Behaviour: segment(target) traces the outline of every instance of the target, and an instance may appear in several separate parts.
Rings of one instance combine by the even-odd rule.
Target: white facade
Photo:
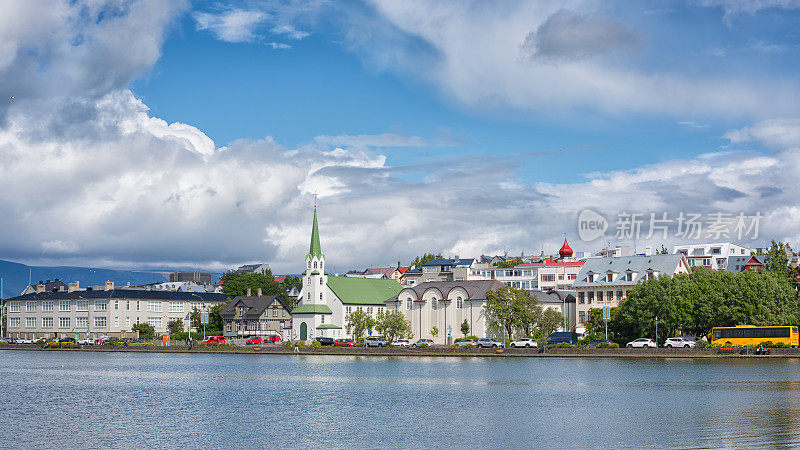
[[[746,263],[753,251],[745,246],[727,242],[729,243],[712,243],[685,245],[677,245],[673,247],[673,254],[683,254],[691,267],[704,267],[716,270],[727,270],[737,272],[743,271]],[[735,266],[739,266],[738,270]]]
[[[521,264],[513,268],[479,268],[473,269],[470,279],[479,280],[497,280],[507,285],[515,288],[533,290],[566,289],[570,289],[584,263],[583,261],[562,262],[558,261],[547,261],[540,263]]]

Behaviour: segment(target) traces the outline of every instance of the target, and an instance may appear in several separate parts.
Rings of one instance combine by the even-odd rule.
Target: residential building
[[[25,288],[20,295],[30,294],[31,293],[54,292],[68,291],[68,286],[57,278],[52,281],[50,280],[44,281],[40,281],[34,285],[30,285]]]
[[[276,334],[285,339],[289,339],[292,317],[290,311],[277,295],[262,295],[260,288],[255,296],[237,296],[228,303],[227,307],[220,312],[223,322],[223,333],[227,339],[239,339],[243,340],[250,337],[263,337]]]
[[[165,291],[138,289],[116,289],[113,282],[107,282],[104,288],[80,290],[78,282],[70,283],[67,291],[45,292],[36,292],[18,296],[7,300],[7,310],[8,330],[11,336],[33,339],[53,337],[89,337],[98,338],[102,336],[127,337],[134,335],[130,330],[135,323],[145,322],[151,324],[157,333],[166,333],[168,322],[175,319],[186,320],[186,316],[195,308],[206,312],[214,305],[229,299],[224,294]]]
[[[728,242],[724,243],[707,243],[701,244],[679,245],[674,246],[672,253],[684,255],[691,267],[703,267],[718,270],[726,270],[739,273],[745,269],[745,265],[750,259],[750,255],[753,254],[752,250],[744,246]]]
[[[628,291],[642,280],[662,276],[672,276],[691,272],[691,268],[683,254],[655,254],[648,256],[633,256],[590,258],[585,262],[572,286],[576,290],[577,296],[577,331],[582,332],[583,328],[582,323],[588,318],[588,310],[594,308],[600,308],[605,305],[616,307],[626,298]]]
[[[509,286],[522,289],[535,290],[570,289],[585,261],[574,260],[572,250],[565,239],[564,243],[559,251],[559,260],[544,259],[540,262],[519,264],[511,268],[480,267],[472,269],[470,279],[495,279]]]
[[[423,282],[446,281],[465,281],[470,279],[472,269],[485,266],[485,265],[478,263],[475,258],[463,259],[456,258],[450,259],[437,259],[426,263],[417,268],[407,270],[401,279],[403,284],[412,286]]]
[[[362,311],[374,318],[386,309],[384,301],[396,295],[402,290],[400,284],[393,279],[353,278],[328,275],[325,271],[326,256],[322,253],[317,220],[316,206],[314,212],[309,252],[306,256],[306,269],[303,275],[302,288],[297,305],[292,311],[292,339],[310,340],[320,336],[338,338],[352,337],[352,331],[346,325],[346,316],[355,311]]]
[[[201,285],[213,285],[218,277],[209,273],[194,271],[196,272],[176,272],[170,273],[169,282],[192,282]]]
[[[263,273],[270,269],[269,264],[265,263],[259,263],[257,264],[253,264],[243,265],[236,269],[235,272],[240,273],[245,273],[249,274],[258,273]]]
[[[401,262],[398,262],[397,266],[393,267],[369,268],[360,274],[365,278],[373,278],[394,279],[399,282],[404,273],[410,268],[406,266],[401,266]]]

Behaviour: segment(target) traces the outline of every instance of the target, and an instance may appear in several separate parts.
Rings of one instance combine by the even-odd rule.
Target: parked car
[[[599,346],[601,344],[609,344],[613,342],[609,340],[600,339],[598,340],[593,340],[586,344],[586,348],[595,348]]]
[[[640,338],[633,341],[627,343],[627,348],[655,348],[657,347],[656,343],[652,339],[646,338]]]
[[[555,332],[550,334],[547,339],[547,345],[551,345],[561,343],[577,344],[579,339],[578,333],[574,332]]]
[[[510,343],[510,347],[514,348],[517,347],[535,348],[539,346],[536,340],[532,338],[523,338],[517,340]]]
[[[693,348],[697,345],[695,341],[686,339],[682,337],[674,337],[666,339],[663,347],[672,348]]]
[[[203,342],[203,343],[208,344],[225,344],[225,340],[224,336],[208,336]]]
[[[389,342],[385,339],[381,337],[376,336],[372,336],[366,338],[364,342],[365,347],[384,347],[389,345]]]
[[[34,342],[30,339],[24,338],[16,338],[14,341],[14,343],[19,344],[31,344]]]
[[[343,347],[354,347],[356,346],[356,342],[351,339],[336,339],[333,344],[334,346]]]
[[[505,344],[493,338],[479,338],[476,343],[476,346],[482,348],[501,348],[505,347]]]
[[[59,341],[57,342],[62,343],[68,342],[71,343],[76,343],[76,339],[72,337],[64,337],[57,340]]]
[[[315,340],[321,344],[323,346],[330,346],[334,345],[334,339],[330,337],[316,337]]]
[[[255,336],[257,337],[251,337],[250,339],[246,340],[246,344],[248,345],[252,345],[259,344],[263,343],[264,341],[261,337]]]
[[[135,338],[130,341],[130,343],[145,343],[150,342],[146,339],[142,338]],[[224,343],[224,339],[223,337],[223,342],[221,343]],[[210,339],[211,339],[211,337],[207,338]],[[205,342],[207,341],[202,341]]]
[[[407,347],[411,345],[409,340],[407,339],[398,339],[394,341],[390,344],[390,345],[394,347]]]
[[[418,340],[412,344],[412,347],[418,348],[419,347],[430,347],[434,346],[434,342],[430,339],[420,339]]]
[[[281,337],[277,334],[273,334],[265,337],[262,339],[262,343],[274,343],[279,342],[281,341]]]
[[[475,346],[476,344],[476,340],[474,339],[461,339],[455,342],[456,347],[457,346],[464,346],[471,345]]]

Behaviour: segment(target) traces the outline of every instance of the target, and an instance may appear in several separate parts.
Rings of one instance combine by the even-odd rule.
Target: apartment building
[[[515,288],[533,290],[570,289],[585,261],[561,261],[545,260],[537,263],[520,264],[512,268],[498,268],[492,267],[476,268],[471,270],[471,280],[496,280]]]
[[[734,243],[726,242],[728,243],[713,243],[682,245],[677,245],[673,247],[673,254],[680,254],[686,257],[687,261],[691,267],[703,267],[718,270],[725,270],[738,273],[745,270],[748,261],[753,253],[751,249]]]
[[[465,281],[469,280],[472,273],[472,269],[486,265],[479,263],[473,258],[463,259],[455,258],[453,259],[437,259],[423,264],[418,268],[406,270],[401,279],[401,284],[405,285],[412,286],[425,282],[445,281]]]

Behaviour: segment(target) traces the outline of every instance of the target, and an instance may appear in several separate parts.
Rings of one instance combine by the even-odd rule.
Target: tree
[[[262,290],[262,295],[278,295],[285,293],[280,284],[276,282],[271,270],[267,269],[260,273],[243,273],[231,271],[225,273],[222,277],[223,285],[222,292],[230,296],[242,296],[247,294],[249,288],[252,295],[256,295],[259,288]]]
[[[470,331],[470,327],[469,324],[465,318],[464,321],[462,323],[460,328],[463,336],[467,336],[468,335]]]
[[[417,256],[410,264],[415,267],[419,267],[424,264],[431,261],[438,259],[442,259],[444,258],[441,253],[437,254],[431,253],[425,253],[421,256]]]
[[[786,278],[792,286],[796,286],[796,270],[789,265],[789,260],[787,255],[787,251],[791,251],[789,245],[780,242],[776,242],[773,238],[770,248],[767,251],[764,265],[764,269]]]
[[[520,289],[511,289],[516,297],[515,320],[516,326],[522,330],[525,337],[528,337],[532,335],[535,325],[540,322],[543,313],[543,309],[542,305],[538,303],[528,290]]]
[[[190,326],[199,331],[202,327],[201,318],[201,314],[200,310],[196,307],[194,307],[190,314]]]
[[[138,331],[140,338],[150,340],[154,339],[155,335],[155,331],[153,326],[148,323],[141,322],[143,323],[137,323],[132,326],[131,330],[135,332]]]
[[[297,301],[296,298],[291,297],[287,294],[293,287],[298,285],[302,285],[302,278],[293,276],[286,276],[280,284],[281,294],[280,293],[281,299],[290,311],[294,309],[296,306]]]
[[[500,262],[495,265],[495,267],[500,268],[512,268],[524,262],[521,259],[517,258],[518,259],[509,260]]]
[[[433,337],[437,337],[439,333],[439,330],[437,326],[433,326],[430,331],[430,333]]]
[[[528,291],[517,289],[508,286],[504,286],[494,290],[487,292],[486,297],[485,309],[487,316],[490,320],[488,325],[503,329],[509,338],[511,338],[513,330],[520,322],[520,318],[525,312],[525,299],[531,295]]]
[[[182,319],[176,319],[169,321],[167,325],[167,328],[170,334],[174,334],[179,333],[183,331],[184,324]]]
[[[230,297],[228,301],[216,304],[217,305],[212,306],[209,312],[209,322],[206,329],[209,334],[221,334],[223,329],[223,320],[221,316],[221,312],[227,307],[230,301]]]
[[[545,339],[559,328],[563,321],[563,317],[562,313],[554,309],[548,308],[542,312],[541,317],[537,325],[538,330],[540,331]]]
[[[661,248],[658,252],[660,254],[669,254],[669,253],[666,247],[665,247],[662,243]]]
[[[347,328],[352,329],[353,336],[356,340],[362,337],[365,331],[374,329],[375,324],[374,319],[363,311],[361,310],[357,310],[348,314],[345,319]]]
[[[408,338],[411,333],[411,324],[406,320],[404,315],[399,311],[390,311],[378,313],[375,323],[375,327],[376,331],[384,336],[388,341],[392,342],[399,338]]]

